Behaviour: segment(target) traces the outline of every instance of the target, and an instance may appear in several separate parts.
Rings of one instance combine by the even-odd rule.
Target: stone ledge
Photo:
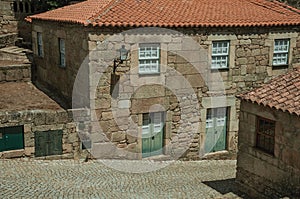
[[[4,159],[11,158],[16,158],[23,157],[25,152],[25,150],[23,149],[19,149],[21,150],[16,150],[6,151],[0,152],[0,158]]]

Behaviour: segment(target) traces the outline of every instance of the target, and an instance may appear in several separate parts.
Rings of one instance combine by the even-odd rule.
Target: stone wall
[[[0,5],[0,35],[2,34],[13,33],[17,33],[17,20],[14,15],[13,8],[13,0],[1,0]]]
[[[236,152],[237,140],[239,101],[234,99],[234,95],[253,88],[275,76],[284,73],[295,64],[299,62],[299,45],[300,39],[297,30],[292,30],[288,33],[281,33],[281,30],[261,29],[253,29],[253,35],[250,30],[240,29],[225,30],[223,34],[216,29],[211,29],[211,32],[198,29],[189,30],[179,29],[179,35],[175,33],[153,33],[149,30],[142,33],[137,32],[111,35],[111,30],[100,29],[97,31],[91,32],[89,36],[89,50],[94,52],[90,53],[91,95],[92,103],[98,116],[94,122],[100,121],[100,129],[106,133],[106,139],[94,140],[96,144],[107,146],[107,143],[111,143],[118,148],[123,148],[136,152],[131,158],[141,158],[141,120],[142,114],[148,112],[152,105],[161,104],[166,114],[165,143],[165,155],[179,154],[175,150],[188,145],[187,151],[181,156],[190,159],[197,159],[204,155],[205,125],[207,109],[215,107],[230,107],[229,126],[227,134],[227,149],[231,154]],[[139,76],[137,70],[138,61],[137,54],[138,43],[161,43],[161,65],[165,65],[168,69],[162,69],[159,76]],[[211,52],[211,43],[216,40],[230,40],[230,62],[228,70],[221,70],[217,73],[211,72],[207,67],[208,58]],[[291,38],[291,55],[288,66],[278,69],[272,67],[273,45],[275,38]],[[116,52],[123,44],[130,51],[129,55],[130,59],[116,69],[116,74],[120,76],[119,95],[118,99],[112,99],[109,92],[111,82],[112,60],[117,56]],[[176,70],[191,85],[194,95],[188,96],[191,100],[185,108],[179,105],[180,98],[171,90],[155,85],[164,82],[163,86],[179,90],[187,88],[180,81],[176,81],[178,76],[174,77],[172,69]],[[221,82],[224,87],[225,99],[219,98],[216,103],[211,103],[211,97],[221,95],[212,88]],[[137,139],[132,143],[130,126],[133,124],[139,127],[135,131]],[[101,156],[113,156],[119,159],[123,154],[117,150],[116,154],[97,154]],[[152,85],[135,85],[136,82],[153,83]],[[200,127],[190,136],[191,129],[196,128],[198,123]],[[201,49],[193,48],[193,41],[199,45]],[[190,110],[198,102],[199,110]],[[193,64],[190,60],[194,61],[196,58],[197,62]],[[201,54],[198,61],[197,53]],[[96,79],[100,77],[100,83]],[[183,112],[186,118],[182,118]],[[180,132],[179,127],[183,127]],[[100,131],[96,128],[95,132]]]
[[[25,157],[35,157],[35,131],[44,132],[54,130],[63,130],[62,145],[62,155],[55,155],[51,156],[39,157],[39,159],[49,159],[72,158],[79,158],[81,151],[81,144],[79,136],[80,135],[85,133],[89,127],[89,117],[88,113],[84,110],[71,110],[67,111],[63,110],[54,111],[40,110],[30,110],[26,111],[22,111],[0,112],[0,127],[23,126],[24,132],[24,149],[0,152],[0,158]]]
[[[300,193],[300,152],[299,148],[300,142],[300,121],[298,116],[286,113],[244,101],[242,101],[241,106],[239,132],[239,148],[237,166],[237,180],[241,186],[241,189],[246,190],[252,197],[267,198],[277,198],[287,196],[293,198],[299,197]],[[276,122],[274,156],[265,153],[256,148],[256,119],[258,116],[272,120]]]
[[[226,147],[228,155],[235,154],[237,147],[237,141],[239,102],[234,96],[239,93],[253,88],[273,77],[284,73],[300,62],[300,45],[299,28],[295,27],[259,28],[225,28],[221,30],[217,28],[204,29],[200,28],[182,28],[170,30],[160,29],[156,32],[142,30],[136,32],[132,29],[85,27],[54,23],[33,21],[33,39],[36,53],[36,32],[42,32],[44,41],[44,57],[35,57],[37,68],[38,80],[42,81],[57,90],[70,101],[75,77],[84,59],[88,55],[87,61],[79,74],[87,74],[91,76],[80,76],[80,80],[75,87],[77,95],[75,100],[78,106],[91,106],[93,125],[91,137],[95,138],[93,146],[104,146],[105,150],[96,150],[103,152],[98,157],[130,158],[134,159],[141,158],[141,128],[143,114],[150,111],[165,111],[164,155],[177,155],[186,150],[181,156],[190,159],[198,159],[204,155],[205,133],[207,109],[218,107],[228,107],[228,125]],[[161,70],[158,75],[142,76],[138,74],[138,43],[160,43],[161,51]],[[213,71],[209,68],[212,42],[217,40],[230,40],[229,69]],[[289,64],[284,67],[276,68],[272,66],[274,43],[275,38],[290,38],[290,49]],[[67,68],[61,68],[57,65],[59,60],[57,38],[59,37],[66,38],[66,52]],[[114,60],[118,55],[118,50],[123,44],[129,52],[129,59],[116,67],[115,77],[112,73]],[[112,85],[112,77],[119,79],[119,85]],[[112,87],[119,88],[116,97],[111,92]],[[86,102],[85,96],[89,96],[91,104]],[[150,82],[153,85],[142,85]],[[117,34],[127,30],[130,32]],[[190,92],[187,92],[187,88],[191,88]],[[133,152],[128,155],[127,151]],[[194,131],[193,135],[188,133]],[[159,104],[159,107],[152,107]],[[220,86],[222,91],[218,90]],[[134,131],[131,126],[135,127]]]
[[[12,8],[13,0],[4,0],[0,1],[0,46],[1,48],[7,46],[12,45],[16,42],[17,38],[17,31],[18,33],[17,26],[18,22],[14,15],[13,9]]]
[[[32,37],[32,42],[34,57],[34,64],[36,68],[37,81],[45,85],[64,100],[70,109],[72,105],[72,92],[75,79],[81,64],[84,64],[84,60],[88,54],[87,43],[87,38],[85,37],[85,33],[80,26],[45,22],[37,22],[33,24]],[[65,39],[66,63],[66,67],[59,66],[59,53],[58,38],[62,38]],[[41,32],[43,41],[43,56],[37,56],[37,32]],[[88,88],[84,88],[82,95],[87,97]],[[88,81],[88,77],[82,77],[82,82]],[[82,68],[87,70],[87,65]]]
[[[0,67],[0,83],[7,82],[17,82],[21,81],[30,82],[31,80],[31,64],[19,64],[21,65],[14,64],[16,65],[4,66]]]

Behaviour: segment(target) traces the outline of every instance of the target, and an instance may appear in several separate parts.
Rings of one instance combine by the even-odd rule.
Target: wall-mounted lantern
[[[124,63],[122,62],[126,60],[127,60],[128,52],[128,50],[126,50],[125,45],[121,45],[123,46],[119,49],[119,57],[115,58],[114,60],[113,73],[115,73],[116,69],[119,65],[120,64]]]
[[[120,75],[115,74],[116,70],[117,67],[125,61],[127,60],[128,52],[129,51],[125,49],[125,45],[121,45],[123,46],[119,49],[119,57],[118,57],[114,59],[113,72],[111,75],[111,82],[110,93],[113,98],[117,98],[119,91],[119,85],[118,83],[120,79]]]

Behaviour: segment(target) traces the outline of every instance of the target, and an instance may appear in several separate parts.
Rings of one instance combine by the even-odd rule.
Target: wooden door
[[[163,143],[164,125],[164,113],[160,112],[156,112],[158,113],[143,114],[142,138],[142,157],[146,157],[158,155],[162,154]]]
[[[224,150],[226,149],[227,126],[227,108],[223,107],[224,108],[217,108],[209,109],[207,110],[206,125],[205,150],[206,153],[214,152]]]

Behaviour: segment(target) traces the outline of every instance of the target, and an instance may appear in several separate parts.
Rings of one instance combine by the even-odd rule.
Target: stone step
[[[22,48],[15,46],[7,46],[9,47],[1,48],[0,51],[0,60],[4,60],[17,61],[21,62],[28,63],[32,62],[32,51],[28,49]]]

